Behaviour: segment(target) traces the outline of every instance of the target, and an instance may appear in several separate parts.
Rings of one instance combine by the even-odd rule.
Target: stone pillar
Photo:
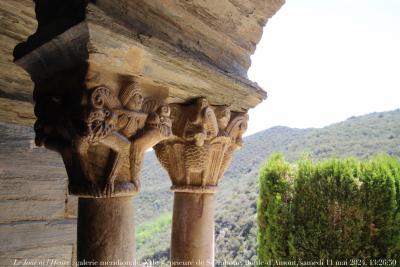
[[[170,107],[165,103],[166,94],[160,94],[158,90],[152,88],[144,90],[133,76],[112,74],[104,70],[88,68],[84,57],[71,58],[70,66],[59,64],[64,59],[54,60],[55,54],[50,50],[43,50],[24,56],[22,65],[29,71],[35,84],[34,94],[36,122],[34,126],[36,144],[58,152],[63,159],[68,177],[68,193],[79,197],[79,205],[77,247],[78,261],[93,261],[102,266],[115,266],[115,261],[127,262],[126,266],[131,266],[135,255],[134,209],[133,198],[140,189],[139,175],[145,151],[171,135]],[[37,55],[47,63],[48,71],[39,73],[35,67]],[[105,261],[111,261],[108,265]]]
[[[56,86],[52,91],[47,91],[38,85],[35,89],[37,120],[35,124],[36,144],[59,152],[63,158],[69,178],[69,193],[80,197],[79,201],[77,247],[78,262],[91,261],[100,266],[122,266],[131,266],[135,256],[133,196],[140,190],[139,174],[145,151],[171,135],[170,110],[169,106],[145,93],[132,81],[127,86],[120,88],[111,88],[103,86],[92,88],[81,88],[78,95],[72,90],[61,93]]]
[[[206,193],[193,193],[175,192],[174,196],[173,219],[171,245],[171,261],[176,263],[181,262],[183,267],[188,262],[193,262],[193,266],[214,266],[214,195]]]
[[[135,234],[134,212],[133,197],[116,197],[112,198],[80,198],[78,206],[78,222],[77,245],[77,258],[78,262],[89,261],[120,263],[116,266],[133,266],[124,263],[133,263],[135,260]]]
[[[242,135],[246,129],[248,117],[246,113],[233,112],[226,106],[211,106],[205,98],[199,98],[191,103],[183,105],[171,105],[172,131],[173,135],[157,144],[154,148],[157,156],[163,167],[167,170],[172,181],[174,194],[174,203],[171,245],[171,261],[174,266],[214,266],[214,197],[219,181],[230,162],[234,151],[242,145]]]

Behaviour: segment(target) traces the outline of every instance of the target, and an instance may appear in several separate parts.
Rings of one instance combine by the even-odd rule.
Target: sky
[[[250,111],[249,127],[246,134],[248,135],[273,126],[280,125],[298,128],[321,127],[355,116],[400,108],[400,0],[286,0],[286,4],[268,21],[261,40],[252,58],[252,64],[248,73],[250,79],[258,83],[268,94],[268,99]]]

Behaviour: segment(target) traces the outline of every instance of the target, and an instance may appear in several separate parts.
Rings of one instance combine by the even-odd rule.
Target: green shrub
[[[287,178],[291,176],[289,164],[285,162],[282,155],[278,154],[272,156],[265,166],[261,169],[260,178],[260,196],[257,205],[257,217],[259,226],[258,243],[258,254],[260,259],[267,259],[272,258],[281,259],[286,258],[289,252],[289,245],[287,241],[289,233],[288,229],[289,221],[289,205],[291,196],[290,192],[291,184]]]
[[[142,224],[139,225],[136,230],[136,243],[138,248],[140,248],[147,239],[150,239],[157,234],[162,233],[171,228],[172,219],[172,215],[171,211],[166,213],[162,214],[154,220],[150,222]]]
[[[334,260],[400,258],[400,162],[396,159],[385,155],[381,155],[367,161],[360,162],[354,158],[340,159],[331,159],[320,162],[314,163],[308,158],[299,161],[294,165],[290,165],[284,161],[283,156],[279,154],[271,156],[262,169],[260,175],[260,192],[257,209],[259,230],[258,237],[258,258],[260,262],[265,262],[277,260],[311,260],[330,259]]]

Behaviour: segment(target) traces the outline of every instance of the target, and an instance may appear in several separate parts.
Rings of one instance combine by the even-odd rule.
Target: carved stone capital
[[[199,98],[194,101],[184,105],[176,104],[171,106],[172,131],[173,135],[157,144],[154,148],[157,156],[162,165],[168,172],[173,184],[172,191],[178,192],[214,193],[217,189],[218,183],[223,174],[229,165],[235,150],[241,147],[242,143],[242,135],[247,128],[248,115],[244,113],[232,112],[228,106],[211,106],[208,102],[206,98]]]
[[[170,107],[160,99],[147,95],[135,82],[131,82],[121,88],[111,88],[103,86],[98,86],[88,89],[84,88],[79,90],[44,90],[43,87],[35,91],[35,111],[37,118],[35,125],[36,143],[58,152],[62,155],[69,178],[69,193],[84,197],[107,197],[132,195],[139,190],[140,186],[139,174],[145,151],[171,135]]]

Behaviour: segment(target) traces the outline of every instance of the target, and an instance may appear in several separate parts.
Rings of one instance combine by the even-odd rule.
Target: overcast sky
[[[252,59],[252,65],[249,71],[249,78],[263,87],[268,93],[268,99],[251,111],[248,132],[250,134],[277,125],[301,128],[314,127],[322,127],[355,115],[362,115],[370,112],[392,110],[400,107],[400,0],[286,0],[286,3],[266,25],[263,36]]]

